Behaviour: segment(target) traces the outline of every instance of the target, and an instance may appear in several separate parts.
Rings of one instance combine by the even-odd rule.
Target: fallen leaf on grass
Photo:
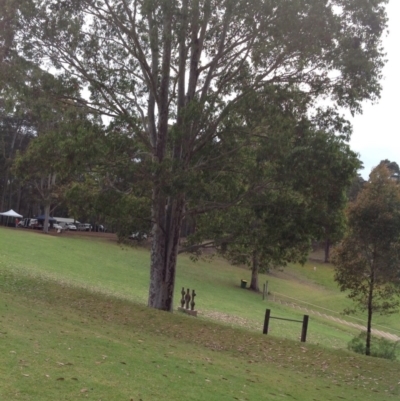
[[[88,389],[84,388],[80,390],[81,393],[85,393],[88,392]]]
[[[63,381],[66,380],[62,377],[60,377],[55,380],[59,381]]]
[[[29,377],[29,374],[22,374],[24,375],[22,376]]]

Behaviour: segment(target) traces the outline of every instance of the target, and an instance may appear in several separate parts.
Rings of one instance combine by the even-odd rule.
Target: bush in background
[[[374,357],[382,358],[392,360],[396,360],[396,348],[399,342],[393,342],[389,340],[382,338],[372,337],[371,346],[371,351],[370,355]],[[361,354],[366,354],[366,332],[361,332],[358,336],[353,338],[348,344],[348,349],[354,352]]]

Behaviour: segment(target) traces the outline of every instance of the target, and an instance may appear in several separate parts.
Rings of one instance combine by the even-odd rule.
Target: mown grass
[[[260,335],[265,308],[270,306],[273,315],[301,319],[302,313],[281,305],[263,301],[260,295],[239,288],[240,279],[248,276],[249,272],[219,260],[193,262],[185,256],[179,260],[175,305],[178,305],[180,286],[195,288],[198,295],[196,303],[200,313],[198,319],[150,310],[145,307],[149,276],[149,256],[146,250],[123,248],[109,242],[67,237],[52,237],[21,230],[0,229],[0,375],[4,384],[0,390],[0,399],[43,400],[73,400],[83,397],[94,400],[156,400],[160,399],[173,400],[185,397],[189,400],[268,399],[326,400],[335,399],[361,400],[394,399],[399,396],[398,363],[366,358],[343,350],[333,351],[327,348],[343,348],[356,331],[312,316],[307,345],[285,339],[298,340],[301,325],[271,320],[270,336]],[[322,266],[315,271],[312,265],[303,268],[289,267],[281,278],[278,274],[262,277],[269,280],[271,289],[315,302],[330,298],[346,301],[343,295],[318,277],[329,275],[328,267]],[[218,323],[210,322],[210,318],[218,319]]]
[[[77,237],[52,237],[24,230],[0,230],[0,237],[3,245],[0,256],[0,268],[5,262],[13,269],[17,269],[48,278],[54,278],[74,285],[109,294],[114,294],[134,302],[146,303],[149,279],[149,251],[118,246],[114,243],[94,241]],[[200,312],[200,316],[218,319],[226,324],[241,325],[254,330],[261,331],[266,307],[272,308],[275,316],[302,319],[303,313],[271,302],[263,302],[260,294],[256,294],[239,288],[240,279],[249,275],[249,271],[232,266],[222,260],[200,261],[194,263],[187,255],[179,258],[175,299],[175,306],[179,305],[181,287],[195,288],[197,294],[196,307]],[[349,328],[336,328],[329,337],[321,336],[319,332],[329,331],[331,325],[321,320],[314,319],[312,324],[315,329],[309,331],[309,341],[343,348],[353,335]],[[294,330],[293,325],[280,321],[275,321],[271,326],[271,333],[287,338],[298,339],[301,328],[299,324]],[[293,294],[310,292],[309,284],[305,283],[298,289],[298,282],[270,278],[272,290],[284,284],[282,291]]]
[[[147,250],[122,247],[108,241],[97,241],[77,237],[49,236],[25,230],[0,229],[0,265],[59,280],[106,294],[115,294],[128,300],[145,304],[147,299],[149,276],[149,254]],[[244,326],[260,332],[266,307],[272,309],[272,315],[302,320],[303,313],[269,301],[263,301],[260,295],[239,288],[240,278],[249,278],[249,271],[231,265],[220,259],[194,262],[184,255],[179,257],[175,302],[175,306],[179,305],[181,287],[193,288],[197,291],[196,306],[201,316],[216,318],[227,324]],[[314,263],[303,266],[288,266],[282,273],[273,271],[271,275],[261,275],[261,281],[269,280],[269,291],[308,302],[310,309],[315,309],[313,305],[322,307],[339,312],[351,304],[337,289],[333,281],[333,270],[328,266],[320,264],[314,272]],[[337,325],[323,319],[313,316],[311,320],[308,341],[336,348],[344,348],[349,340],[358,333],[353,329]],[[274,320],[271,324],[271,334],[296,339],[300,336],[300,325]],[[394,329],[400,329],[398,319],[386,317],[385,323]]]
[[[117,297],[94,292],[25,273],[2,269],[0,279],[0,361],[0,373],[2,380],[0,400],[74,400],[82,398],[90,400],[175,400],[183,398],[187,400],[281,400],[289,398],[297,400],[394,400],[399,398],[398,372],[399,364],[365,357],[343,351],[333,351],[313,345],[284,340],[181,315],[159,312]]]

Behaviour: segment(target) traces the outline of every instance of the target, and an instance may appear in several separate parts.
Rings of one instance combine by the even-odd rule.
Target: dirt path
[[[310,315],[314,315],[333,321],[337,323],[355,328],[361,331],[365,331],[365,325],[363,325],[347,321],[343,319],[330,315],[323,313],[298,305],[297,304],[276,299],[277,300],[269,300],[272,302],[280,303],[280,304],[291,307],[295,309],[301,310],[305,312]],[[394,334],[383,331],[382,330],[372,329],[372,334],[378,336],[388,339],[392,341],[400,341],[400,337]]]

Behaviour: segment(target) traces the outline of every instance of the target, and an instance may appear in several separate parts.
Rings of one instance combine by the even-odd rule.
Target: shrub
[[[371,348],[370,355],[374,357],[382,358],[392,360],[396,360],[396,348],[399,342],[393,342],[383,338],[371,337]],[[358,336],[353,338],[348,344],[348,349],[354,352],[365,355],[366,351],[366,332],[361,332]]]

